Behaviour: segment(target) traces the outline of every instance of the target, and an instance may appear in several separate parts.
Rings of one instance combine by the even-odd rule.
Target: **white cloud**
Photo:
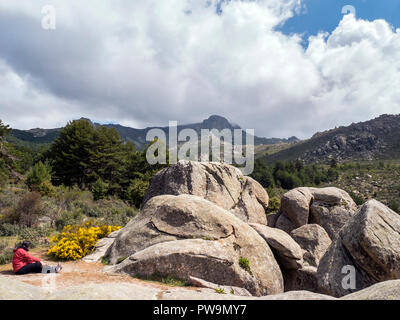
[[[291,17],[301,4],[298,0],[233,1],[223,4],[221,16],[215,13],[215,1],[186,0],[84,1],[54,1],[57,12],[57,31],[40,30],[40,7],[53,1],[37,1],[22,4],[12,0],[2,0],[0,4],[0,27],[8,29],[8,34],[0,34],[0,57],[3,61],[0,70],[0,82],[5,84],[0,89],[0,113],[3,120],[15,127],[28,128],[35,126],[50,127],[81,116],[139,127],[150,125],[165,125],[170,120],[177,120],[181,123],[199,121],[211,114],[223,115],[246,128],[255,128],[258,136],[308,136],[319,130],[370,118],[383,113],[400,113],[398,87],[400,80],[400,39],[398,30],[393,30],[383,19],[371,22],[354,19],[352,15],[345,16],[333,33],[310,38],[310,47],[304,51],[299,36],[288,36],[276,31],[276,27]]]

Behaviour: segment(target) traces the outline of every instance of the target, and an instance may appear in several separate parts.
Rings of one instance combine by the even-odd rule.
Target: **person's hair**
[[[29,247],[31,246],[31,242],[27,240],[24,241],[18,245],[16,249],[22,248],[23,249],[26,251],[29,251]]]

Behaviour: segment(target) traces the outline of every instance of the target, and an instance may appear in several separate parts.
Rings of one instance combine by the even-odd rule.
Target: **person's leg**
[[[40,262],[36,262],[31,264],[26,265],[18,270],[16,273],[18,275],[22,275],[30,273],[41,273],[42,271],[42,265]]]

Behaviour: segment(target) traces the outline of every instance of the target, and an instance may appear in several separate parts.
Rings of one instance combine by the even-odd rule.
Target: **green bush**
[[[30,190],[39,192],[43,196],[48,196],[52,197],[56,196],[56,191],[55,187],[51,183],[51,171],[49,167],[41,162],[34,165],[27,176],[26,183]]]
[[[19,195],[15,192],[10,189],[4,189],[0,194],[0,209],[10,207],[16,207],[17,204],[19,199]]]
[[[275,196],[269,199],[269,204],[267,210],[267,214],[271,213],[275,213],[275,212],[279,211],[281,202],[279,197]]]
[[[129,222],[130,218],[131,217],[128,217],[125,211],[121,211],[117,210],[114,209],[106,214],[103,219],[103,222],[108,225],[113,225],[124,226]]]
[[[398,202],[395,200],[391,200],[389,203],[388,207],[397,213],[400,214],[400,207],[399,202]]]
[[[45,181],[36,186],[36,191],[37,191],[43,196],[52,197],[56,197],[57,193],[56,188],[52,185],[50,181]]]
[[[11,249],[5,249],[4,251],[0,251],[0,265],[8,264],[12,262],[13,254],[13,250]]]
[[[150,182],[139,179],[133,179],[130,184],[126,192],[126,199],[133,205],[138,208],[140,207],[143,201],[144,197],[149,185],[149,183]]]
[[[19,224],[20,226],[25,227],[31,227],[35,226],[38,222],[39,217],[43,214],[42,206],[41,201],[41,194],[35,191],[23,195],[18,202],[17,208],[9,214],[9,219],[11,223],[15,222]]]
[[[354,201],[357,205],[361,205],[364,204],[365,200],[365,199],[362,195],[356,194],[355,193],[351,191],[350,193],[349,191],[349,194]]]
[[[0,158],[0,187],[4,187],[9,181],[9,177],[10,173],[8,169],[4,160]]]
[[[82,214],[82,210],[77,208],[70,211],[64,211],[58,219],[56,219],[55,224],[56,228],[58,231],[62,231],[65,226],[70,225],[80,224],[82,221],[84,217]]]
[[[21,229],[21,228],[18,224],[4,223],[2,224],[0,224],[0,237],[15,236],[17,236],[19,233]]]
[[[92,188],[92,190],[93,196],[95,201],[100,200],[105,198],[107,194],[108,190],[108,184],[103,181],[103,180],[99,178],[94,184]]]
[[[252,274],[250,266],[250,263],[248,259],[243,257],[239,259],[239,263],[240,267],[249,273]]]
[[[51,234],[51,229],[46,227],[34,227],[32,228],[22,228],[19,233],[18,236],[18,241],[23,241],[27,240],[31,242],[33,247],[37,246],[38,245],[46,243],[46,242],[47,237]]]

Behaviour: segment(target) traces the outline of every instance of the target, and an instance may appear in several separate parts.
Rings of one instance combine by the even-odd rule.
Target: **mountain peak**
[[[232,124],[225,118],[221,116],[217,115],[211,115],[208,119],[204,120],[202,124],[205,129],[215,129],[219,130],[226,129],[240,129],[240,127],[236,125]]]

